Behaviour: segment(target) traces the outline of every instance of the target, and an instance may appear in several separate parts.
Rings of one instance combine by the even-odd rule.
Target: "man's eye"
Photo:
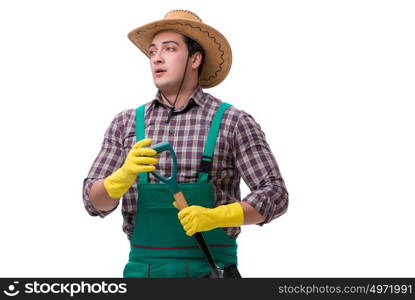
[[[169,51],[174,51],[177,49],[174,47],[167,47],[166,49]]]
[[[150,56],[153,56],[154,55],[156,51],[154,50],[150,50],[149,53]]]

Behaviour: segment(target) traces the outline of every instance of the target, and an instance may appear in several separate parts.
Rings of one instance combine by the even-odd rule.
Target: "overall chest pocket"
[[[178,210],[173,205],[174,198],[166,184],[144,183],[145,184],[139,184],[139,194],[138,201],[140,202],[140,206],[151,210],[156,209],[164,210],[165,209],[171,209]],[[183,193],[189,206],[192,205],[198,205],[210,208],[214,207],[213,194],[213,190],[211,184],[206,182],[201,183],[195,182],[190,183],[180,183],[179,188]]]

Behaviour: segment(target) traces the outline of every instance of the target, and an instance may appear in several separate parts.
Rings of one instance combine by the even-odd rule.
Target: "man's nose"
[[[153,56],[152,58],[153,64],[158,64],[164,62],[162,55],[161,57],[161,52],[159,51],[157,51]]]

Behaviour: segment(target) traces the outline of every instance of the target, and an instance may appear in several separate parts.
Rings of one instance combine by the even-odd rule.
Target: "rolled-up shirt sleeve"
[[[239,119],[234,132],[234,156],[235,166],[246,184],[247,184],[251,191],[242,201],[245,201],[258,211],[265,219],[260,225],[266,224],[285,213],[288,207],[288,192],[278,166],[277,162],[266,141],[265,136],[259,125],[252,116],[244,112],[241,118]]]
[[[105,178],[111,174],[121,166],[125,158],[125,154],[122,143],[123,111],[115,116],[105,133],[101,148],[91,167],[87,176],[83,182],[83,200],[86,211],[92,216],[97,216],[104,217],[116,209],[116,207],[108,211],[97,210],[93,205],[89,198],[89,193],[93,183],[98,180]]]

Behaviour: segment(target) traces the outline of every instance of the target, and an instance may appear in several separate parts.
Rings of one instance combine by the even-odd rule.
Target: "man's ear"
[[[202,54],[199,52],[197,52],[193,54],[191,58],[191,63],[192,69],[197,69],[200,65],[202,61]]]

